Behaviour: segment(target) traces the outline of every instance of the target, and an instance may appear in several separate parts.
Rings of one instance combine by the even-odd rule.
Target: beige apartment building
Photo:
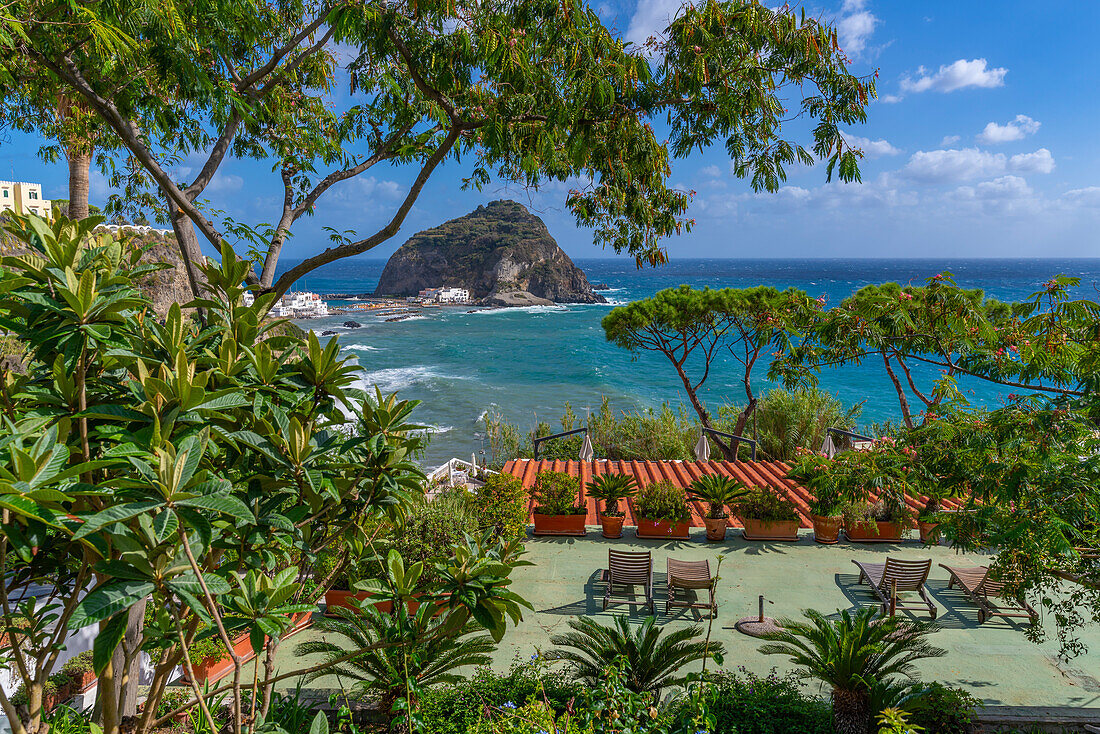
[[[52,217],[52,202],[43,198],[41,184],[24,182],[0,181],[0,213],[10,211],[27,214],[32,213],[47,219]]]

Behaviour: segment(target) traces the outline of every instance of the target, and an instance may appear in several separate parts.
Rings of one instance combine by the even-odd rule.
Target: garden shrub
[[[826,701],[803,692],[804,685],[794,673],[780,676],[773,672],[761,678],[740,667],[739,672],[719,672],[709,677],[717,692],[711,709],[717,720],[712,734],[833,734],[831,706]]]
[[[781,522],[798,520],[799,516],[793,503],[777,490],[769,487],[755,487],[743,498],[737,502],[736,512],[739,517],[768,522]]]
[[[523,708],[532,697],[543,702],[548,701],[556,714],[560,714],[579,693],[580,687],[560,671],[553,671],[537,656],[528,663],[515,662],[506,674],[496,673],[489,669],[480,669],[471,677],[458,684],[430,689],[424,692],[420,702],[420,715],[424,724],[424,730],[436,734],[464,734],[475,729],[487,706],[497,709]]]
[[[914,704],[903,706],[911,712],[908,718],[909,723],[923,727],[923,734],[970,734],[976,731],[974,720],[977,708],[982,705],[981,701],[962,689],[949,687],[935,682],[926,686],[924,692]]]
[[[531,490],[531,495],[537,502],[536,513],[548,515],[576,515],[585,514],[586,509],[583,503],[578,503],[578,497],[580,485],[580,479],[563,472],[543,471],[538,474]]]
[[[474,489],[474,506],[477,514],[479,527],[483,530],[491,529],[499,536],[507,540],[511,540],[524,535],[528,519],[527,495],[520,480],[513,476],[505,474],[489,474],[484,481],[484,486]]]
[[[673,484],[665,479],[642,487],[637,494],[635,501],[635,508],[639,517],[650,520],[679,522],[687,520],[690,516],[690,512],[688,508],[686,490]]]

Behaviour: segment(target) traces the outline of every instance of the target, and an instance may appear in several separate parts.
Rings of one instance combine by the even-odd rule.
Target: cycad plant
[[[636,494],[638,486],[636,480],[631,476],[623,474],[605,474],[597,477],[586,485],[586,492],[589,497],[604,503],[602,515],[615,517],[623,514],[619,504],[621,500],[629,498]]]
[[[599,515],[604,537],[611,538],[621,538],[625,514],[620,508],[619,501],[632,497],[637,493],[638,487],[636,480],[631,476],[623,474],[605,474],[597,477],[586,485],[586,492],[589,497],[603,503],[603,508]]]
[[[728,524],[728,513],[725,507],[734,505],[736,501],[747,494],[748,490],[736,478],[715,474],[706,474],[696,479],[686,491],[691,498],[708,504],[708,511],[705,519],[706,531],[708,540],[720,541],[724,540]]]
[[[339,643],[323,639],[304,642],[295,647],[295,655],[322,655],[327,662],[346,657],[349,650],[362,650],[364,654],[309,675],[307,682],[331,673],[355,682],[351,692],[380,694],[381,711],[391,712],[398,699],[404,699],[407,707],[413,707],[420,691],[434,685],[456,683],[463,678],[454,671],[462,667],[489,665],[495,645],[491,637],[476,622],[470,621],[456,631],[445,628],[447,616],[436,615],[436,606],[430,603],[423,603],[415,614],[408,613],[404,605],[395,605],[392,612],[381,612],[369,602],[364,602],[356,609],[339,607],[331,611],[339,617],[323,617],[313,624],[320,632],[343,639]]]
[[[632,691],[658,694],[663,687],[682,685],[687,675],[677,675],[681,669],[694,662],[722,656],[724,649],[721,643],[700,639],[703,630],[697,626],[662,632],[655,624],[657,618],[650,616],[638,628],[632,628],[626,616],[620,614],[609,627],[591,618],[581,617],[569,621],[571,632],[550,637],[556,649],[549,651],[548,658],[570,662],[576,678],[588,685],[598,685],[609,666],[621,660],[624,685]]]
[[[787,655],[793,663],[804,668],[809,677],[815,678],[831,688],[833,707],[834,726],[838,734],[867,734],[871,725],[872,691],[898,676],[915,680],[913,663],[920,659],[943,656],[947,651],[930,644],[927,637],[938,628],[932,623],[892,617],[879,618],[875,608],[866,608],[853,613],[845,609],[835,621],[812,609],[804,612],[808,621],[781,619],[782,630],[766,636],[769,642],[760,648],[760,653]]]
[[[700,477],[693,482],[688,489],[688,494],[694,499],[708,504],[708,510],[707,517],[711,519],[723,519],[729,516],[724,508],[735,504],[737,500],[746,495],[748,491],[738,479],[716,474],[708,474]]]

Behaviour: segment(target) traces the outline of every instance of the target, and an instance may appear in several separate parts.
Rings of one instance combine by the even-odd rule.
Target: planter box
[[[895,522],[871,521],[877,528],[877,533],[871,523],[860,523],[853,527],[845,526],[845,534],[851,542],[898,542],[902,541],[903,528],[901,523]]]
[[[664,520],[651,520],[639,518],[636,530],[637,537],[642,538],[673,539],[681,539],[685,540],[689,538],[689,525],[688,521],[676,522]]]
[[[291,615],[292,626],[283,634],[283,640],[311,626],[312,622],[312,612],[303,612]]]
[[[329,611],[339,607],[353,608],[351,602],[353,599],[362,601],[368,598],[367,592],[357,592],[346,590],[333,590],[326,591],[324,598],[326,605],[326,616],[332,616]]]
[[[817,543],[826,544],[834,544],[838,542],[839,538],[839,534],[843,524],[843,518],[839,516],[827,517],[823,516],[811,515],[814,529],[814,539]]]
[[[586,532],[586,514],[570,515],[544,515],[535,513],[534,518],[534,536],[584,536]]]
[[[192,665],[197,683],[214,683],[229,674],[233,669],[233,660],[228,656],[214,656],[203,661],[199,665]],[[248,635],[246,634],[233,640],[233,648],[235,653],[242,658],[242,662],[247,663],[255,657]],[[186,667],[183,668],[183,680],[190,682]]]
[[[749,518],[741,518],[744,526],[742,534],[746,540],[755,541],[798,541],[799,521],[765,521]]]
[[[616,516],[600,515],[599,517],[602,529],[602,533],[603,537],[611,539],[617,539],[622,537],[622,530],[625,519],[625,514]]]

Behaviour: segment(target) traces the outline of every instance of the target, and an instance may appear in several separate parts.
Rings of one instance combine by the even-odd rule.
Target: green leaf
[[[126,520],[154,509],[163,506],[163,502],[152,500],[139,502],[128,503],[107,508],[87,519],[80,529],[72,538],[78,540],[108,525]]]
[[[206,495],[178,501],[174,504],[181,507],[187,507],[211,510],[229,515],[245,523],[255,523],[255,516],[244,503],[235,497],[220,495]]]
[[[318,711],[311,724],[309,734],[329,734],[329,723],[326,714],[322,711]]]
[[[118,614],[108,622],[96,637],[93,644],[93,670],[98,675],[102,674],[107,665],[111,660],[113,653],[125,635],[128,619],[128,614]]]
[[[150,594],[155,588],[153,582],[133,580],[129,580],[100,587],[92,591],[77,604],[70,619],[69,625],[71,629],[77,629],[106,620],[121,611],[128,608]]]

